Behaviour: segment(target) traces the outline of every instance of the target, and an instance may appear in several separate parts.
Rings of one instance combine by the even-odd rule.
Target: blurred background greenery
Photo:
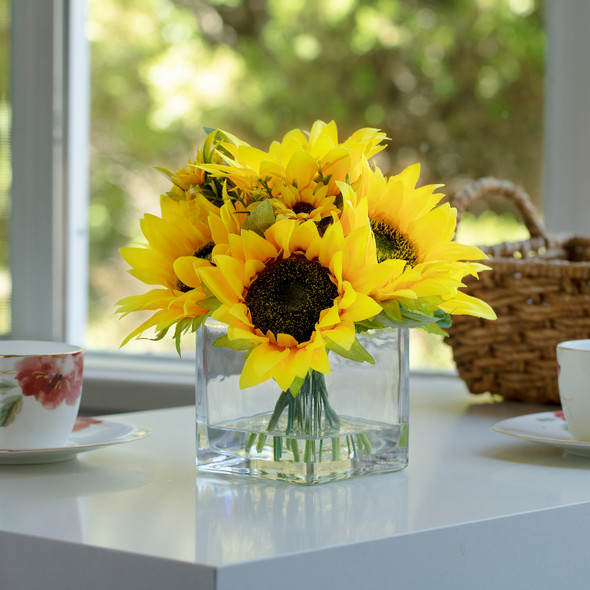
[[[293,127],[309,128],[315,119],[336,120],[343,138],[361,126],[381,127],[390,137],[389,148],[379,156],[379,166],[394,174],[415,161],[422,163],[422,183],[444,183],[448,195],[471,179],[492,174],[524,185],[540,205],[545,34],[541,6],[537,0],[217,0],[91,0],[88,31],[92,54],[91,231],[89,348],[112,349],[139,320],[119,321],[113,318],[113,304],[120,296],[143,291],[142,285],[127,275],[116,248],[140,240],[138,219],[146,212],[158,213],[158,195],[167,189],[167,182],[152,168],[158,164],[174,169],[182,167],[203,139],[202,126],[225,128],[262,149]],[[461,224],[465,240],[480,243],[485,233],[489,242],[522,237],[522,229],[511,212],[502,212],[502,204],[492,204],[499,215],[485,214],[473,230],[473,217],[466,216]],[[452,364],[449,350],[430,335],[416,335],[411,347],[413,366],[448,367]],[[154,351],[155,343],[143,341],[126,347],[129,352]],[[168,343],[157,343],[158,349],[173,350]]]
[[[443,183],[446,195],[479,176],[495,175],[524,185],[540,207],[545,36],[541,0],[203,0],[89,0],[88,36],[91,44],[91,111],[90,292],[87,349],[116,350],[124,335],[140,322],[139,316],[119,320],[114,314],[115,302],[123,296],[144,291],[146,287],[128,275],[117,250],[122,246],[140,242],[139,219],[145,212],[159,213],[159,194],[168,190],[168,183],[153,167],[181,168],[193,156],[204,136],[202,126],[224,128],[262,149],[293,127],[309,129],[315,119],[336,120],[343,139],[359,127],[381,127],[390,138],[388,149],[377,157],[383,170],[394,174],[417,160],[422,166],[421,183]],[[501,202],[474,206],[475,213],[490,209],[482,218],[464,217],[459,234],[474,243],[523,238],[523,228]],[[412,366],[452,367],[449,349],[432,336],[414,334]],[[125,347],[124,352],[173,353],[172,343],[137,341]]]

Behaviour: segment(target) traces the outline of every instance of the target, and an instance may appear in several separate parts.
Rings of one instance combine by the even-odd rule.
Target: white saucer
[[[72,435],[63,447],[17,450],[5,449],[0,449],[0,464],[34,464],[58,462],[74,458],[78,453],[86,452],[102,448],[106,446],[133,441],[144,437],[152,433],[153,429],[138,427],[133,425],[90,418],[77,418]]]
[[[568,452],[569,454],[590,457],[590,442],[576,441],[570,432],[561,411],[552,411],[520,416],[504,420],[491,427],[492,430],[500,433],[522,438],[536,442],[547,444],[561,448]]]

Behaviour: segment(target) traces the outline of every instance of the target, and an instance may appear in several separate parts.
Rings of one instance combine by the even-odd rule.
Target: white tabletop
[[[491,432],[489,427],[503,418],[553,409],[545,406],[495,402],[488,396],[470,396],[458,379],[413,378],[411,382],[410,466],[404,471],[311,487],[197,473],[194,466],[195,444],[194,407],[114,415],[105,419],[154,428],[155,434],[143,439],[86,453],[71,461],[42,465],[0,465],[0,589],[9,590],[82,588],[86,590],[118,588],[289,589],[372,588],[479,588],[585,588],[590,574],[586,548],[590,542],[590,459],[570,456],[556,448]]]

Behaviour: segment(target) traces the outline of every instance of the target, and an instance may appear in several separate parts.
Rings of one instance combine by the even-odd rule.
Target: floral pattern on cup
[[[36,357],[25,357],[15,365],[18,371],[16,378],[20,385],[23,395],[28,396],[33,396],[45,407],[49,409],[55,409],[63,402],[71,406],[75,405],[81,393],[83,372],[83,358],[81,354],[75,355],[52,355]]]
[[[63,403],[70,406],[76,405],[81,394],[83,375],[83,353],[76,354],[55,354],[39,356],[24,357],[15,364],[15,370],[2,372],[0,379],[0,427],[6,427],[13,423],[22,409],[24,396],[32,396],[42,404],[44,408],[51,410],[55,409]]]
[[[102,424],[103,422],[102,420],[86,417],[77,417],[75,424],[73,428],[73,432],[78,432],[85,429],[97,424]]]
[[[0,406],[0,427],[6,427],[13,423],[17,415],[22,409],[22,395],[12,395],[2,399],[2,403]]]

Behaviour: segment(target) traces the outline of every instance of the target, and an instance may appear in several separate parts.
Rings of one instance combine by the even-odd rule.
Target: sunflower
[[[189,164],[174,172],[162,167],[155,167],[171,181],[172,187],[166,195],[176,200],[190,200],[198,196],[203,196],[210,202],[218,207],[222,205],[228,189],[227,183],[222,182],[215,176],[208,173],[206,166],[210,165],[214,166],[223,163],[222,155],[225,151],[219,146],[223,142],[233,141],[235,145],[243,145],[242,141],[227,133],[217,129],[209,132],[203,144],[203,148],[198,151],[194,160],[189,160]]]
[[[366,166],[354,189],[349,185],[339,185],[346,199],[357,206],[345,210],[343,223],[351,227],[364,223],[362,211],[366,211],[375,238],[376,256],[379,261],[394,259],[406,262],[404,272],[391,283],[372,293],[379,301],[397,299],[408,308],[432,313],[439,309],[447,313],[476,315],[489,319],[495,318],[494,312],[486,303],[458,291],[465,276],[475,274],[489,268],[476,261],[486,259],[485,254],[477,247],[457,243],[453,240],[456,224],[456,210],[447,203],[439,204],[444,195],[435,192],[441,185],[428,185],[416,187],[420,170],[419,164],[414,164],[397,175],[386,178],[377,167]],[[405,289],[412,291],[416,297],[408,299],[399,295]],[[365,209],[358,206],[363,200]]]
[[[124,316],[132,312],[145,311],[155,311],[151,316],[122,341],[122,347],[134,338],[139,338],[147,330],[154,328],[158,335],[157,339],[163,338],[172,325],[177,324],[184,328],[184,322],[188,321],[191,327],[194,318],[203,317],[209,310],[198,304],[206,297],[201,289],[195,289],[183,294],[178,294],[166,289],[154,289],[144,294],[125,297],[118,302],[118,313]]]
[[[161,198],[161,218],[147,213],[139,224],[147,241],[146,246],[121,248],[121,255],[131,267],[130,273],[144,283],[160,287],[143,294],[129,296],[119,301],[118,313],[125,315],[135,311],[156,311],[153,315],[126,338],[124,344],[134,337],[138,337],[146,330],[154,326],[160,339],[173,324],[178,324],[177,340],[183,330],[191,326],[195,318],[203,317],[209,310],[198,304],[207,297],[196,270],[203,266],[211,266],[211,257],[214,245],[207,217],[219,217],[219,211],[201,195],[192,200],[177,200],[164,194]]]
[[[336,197],[327,195],[328,187],[324,185],[299,190],[295,187],[291,185],[284,185],[278,196],[272,199],[272,205],[277,219],[290,218],[305,221],[309,219],[318,224],[325,220],[330,220],[335,216],[340,217],[340,210],[336,202]]]
[[[315,223],[309,220],[302,223],[291,218],[278,221],[265,232],[264,237],[253,231],[242,230],[240,234],[230,234],[227,252],[213,255],[215,266],[201,267],[198,272],[203,282],[221,303],[211,316],[229,325],[225,344],[249,351],[240,379],[240,387],[247,388],[274,378],[283,391],[296,392],[292,386],[307,375],[310,369],[329,374],[328,348],[353,355],[359,345],[355,335],[355,323],[376,316],[382,307],[367,294],[403,268],[398,262],[367,264],[365,242],[371,234],[361,227],[345,236],[341,225],[336,220],[321,236]]]
[[[284,185],[291,185],[302,191],[322,185],[327,185],[326,195],[334,196],[338,194],[337,181],[355,181],[361,173],[365,161],[386,147],[381,142],[387,137],[384,133],[376,129],[367,128],[359,130],[341,143],[338,139],[338,133],[336,125],[333,121],[327,124],[321,121],[315,121],[308,135],[297,128],[286,134],[281,142],[273,142],[267,152],[242,143],[238,145],[228,142],[220,142],[219,147],[226,155],[227,165],[211,165],[203,167],[213,175],[225,176],[244,191],[264,196],[273,197],[282,192]]]

